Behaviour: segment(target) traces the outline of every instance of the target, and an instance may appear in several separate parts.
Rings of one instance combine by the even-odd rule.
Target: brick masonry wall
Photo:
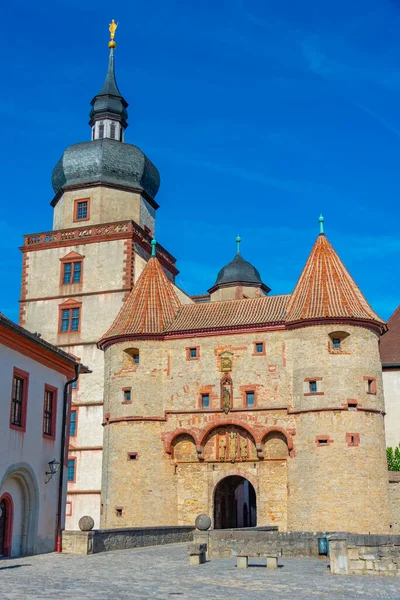
[[[281,530],[349,531],[387,533],[392,521],[388,503],[383,416],[383,398],[377,336],[363,327],[343,326],[319,326],[287,331],[236,334],[183,339],[130,341],[112,346],[105,351],[105,435],[102,500],[103,506],[101,527],[111,527],[159,524],[192,524],[198,513],[206,512],[213,518],[215,485],[228,475],[241,475],[252,483],[257,494],[257,525],[278,525]],[[221,384],[220,353],[231,352],[232,408],[227,416],[221,411]],[[247,445],[245,459],[240,454],[232,460],[219,457],[221,435],[234,430]],[[343,353],[331,353],[329,333],[344,329],[348,335]],[[244,408],[244,392],[254,388],[256,399],[255,409]],[[317,378],[322,394],[306,394],[307,380]],[[377,379],[377,394],[367,394],[365,376]],[[137,347],[141,361],[135,366],[124,350]],[[201,392],[210,395],[210,409],[200,410]],[[254,342],[265,341],[266,354],[254,355]],[[186,360],[189,347],[199,347],[199,359]],[[131,388],[131,403],[123,403],[123,388]],[[137,452],[136,460],[127,461],[127,452]],[[357,403],[357,410],[348,410],[348,400]],[[264,434],[272,430],[277,432],[274,440]],[[328,444],[321,446],[317,439],[325,436]],[[225,452],[229,452],[229,440]]]

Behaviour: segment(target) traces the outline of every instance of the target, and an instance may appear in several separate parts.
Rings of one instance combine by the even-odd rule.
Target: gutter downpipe
[[[61,518],[62,510],[64,475],[64,466],[66,451],[66,443],[67,437],[66,432],[66,428],[68,409],[68,398],[69,386],[78,380],[79,375],[81,368],[81,363],[75,363],[75,376],[73,379],[66,381],[64,386],[63,401],[63,408],[62,431],[61,439],[60,458],[59,484],[58,501],[57,521],[56,530],[56,552],[59,553],[62,551],[61,542]]]

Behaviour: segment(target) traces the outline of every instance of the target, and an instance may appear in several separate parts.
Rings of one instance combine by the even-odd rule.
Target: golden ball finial
[[[111,20],[113,21],[109,24],[110,40],[108,44],[108,46],[110,49],[114,49],[116,47],[116,43],[114,40],[116,30],[118,26],[118,23],[115,23],[114,19]]]

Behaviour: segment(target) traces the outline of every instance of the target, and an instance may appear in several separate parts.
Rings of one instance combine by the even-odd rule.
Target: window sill
[[[26,426],[20,426],[10,423],[9,426],[9,428],[15,431],[22,432],[20,433],[25,433],[26,429]]]
[[[303,396],[319,396],[324,395],[324,392],[308,392],[303,394],[305,395]]]

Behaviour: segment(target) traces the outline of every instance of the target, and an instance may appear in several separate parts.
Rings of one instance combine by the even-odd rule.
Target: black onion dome
[[[138,147],[107,138],[75,144],[66,149],[63,155],[54,168],[52,175],[52,185],[56,195],[64,187],[91,184],[107,184],[116,185],[134,190],[141,189],[152,198],[156,197],[160,184],[160,176],[158,170],[142,151]]]
[[[252,264],[244,260],[240,254],[237,254],[233,260],[219,271],[215,285],[216,286],[231,283],[243,283],[262,284],[262,280],[258,271]]]

